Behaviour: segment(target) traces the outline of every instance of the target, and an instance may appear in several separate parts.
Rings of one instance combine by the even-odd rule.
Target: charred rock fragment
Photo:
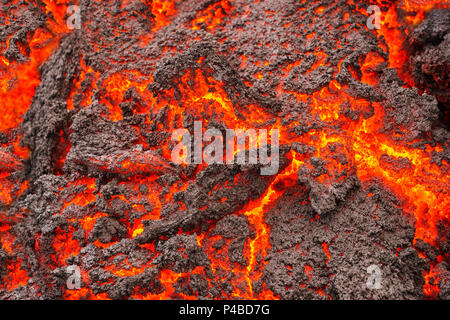
[[[450,50],[450,14],[448,10],[442,9],[438,9],[430,12],[422,23],[412,31],[408,38],[408,45],[411,53],[410,60],[411,71],[416,83],[418,87],[434,95],[439,102],[447,125],[449,120],[450,96],[449,98]]]

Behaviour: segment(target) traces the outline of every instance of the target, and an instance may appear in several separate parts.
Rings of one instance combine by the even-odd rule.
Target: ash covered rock
[[[187,270],[192,270],[198,266],[209,266],[209,262],[208,258],[201,248],[200,248],[194,235],[177,235],[162,243],[158,246],[157,250],[161,252],[161,256],[157,257],[154,262],[160,269],[164,269],[168,268],[176,272],[184,272]]]
[[[0,15],[0,21],[3,21],[0,25],[0,43],[6,43],[8,40],[8,45],[6,49],[3,53],[4,57],[10,61],[29,62],[30,45],[28,35],[34,32],[38,29],[48,27],[47,22],[50,15],[45,13],[40,6],[33,4],[28,4],[24,7],[24,1],[3,1],[1,10],[8,14],[8,16]],[[10,19],[16,23],[9,23]]]
[[[266,214],[266,219],[271,227],[271,238],[272,248],[266,259],[268,263],[264,271],[263,279],[273,291],[285,299],[413,299],[422,298],[423,272],[428,267],[413,247],[414,229],[392,201],[392,196],[381,188],[376,188],[373,196],[367,198],[367,192],[357,188],[339,210],[332,215],[321,216],[314,218],[314,210],[307,200],[307,189],[299,190],[291,189],[275,208]],[[371,290],[367,285],[370,274],[366,269],[375,264],[381,271],[381,289]]]
[[[121,223],[115,219],[103,217],[99,219],[97,219],[93,229],[89,235],[88,241],[93,242],[97,239],[103,243],[110,243],[125,238],[127,234],[127,230],[125,226]]]
[[[384,119],[384,129],[388,131],[395,132],[396,128],[408,127],[408,131],[402,138],[409,141],[422,137],[432,130],[436,125],[439,115],[439,111],[436,99],[432,96],[425,94],[419,95],[417,88],[411,89],[402,87],[402,81],[398,79],[397,73],[395,69],[387,69],[381,76],[379,90],[383,95],[384,99],[382,103],[386,111],[386,116]]]
[[[450,280],[449,282],[450,276],[449,267],[447,262],[441,262],[435,266],[437,276],[436,277],[435,281],[432,282],[437,285],[440,289],[439,293],[438,298],[444,300],[449,300],[450,298]]]
[[[448,124],[448,115],[450,106],[449,85],[450,63],[450,11],[442,8],[429,12],[424,21],[411,32],[408,37],[408,43],[410,54],[410,66],[412,74],[418,87],[425,90],[430,94],[434,95],[441,104],[444,113]]]
[[[309,73],[305,72],[309,69],[306,65],[305,67],[301,68],[298,67],[293,69],[286,80],[286,85],[285,83],[284,89],[290,91],[294,91],[302,93],[311,94],[319,90],[328,84],[332,78],[333,69],[322,66],[316,69]],[[309,67],[312,65],[310,62]]]
[[[79,38],[74,33],[62,40],[59,48],[41,68],[41,85],[37,88],[32,104],[24,117],[23,128],[24,137],[23,142],[32,150],[29,168],[31,180],[38,179],[41,175],[54,173],[55,160],[54,155],[55,147],[59,141],[59,134],[61,130],[67,130],[69,124],[70,115],[67,110],[66,100],[70,92],[71,84],[73,80],[80,71],[79,66],[76,62],[81,54]]]
[[[248,265],[248,262],[243,252],[248,237],[254,238],[254,233],[250,228],[248,218],[234,215],[230,215],[220,220],[210,234],[213,236],[218,235],[225,239],[230,239],[231,241],[228,246],[228,257],[231,262],[239,263],[244,266]],[[216,249],[220,249],[224,243],[223,239],[215,242],[213,245]]]
[[[330,144],[329,147],[331,149],[333,156],[324,158],[310,157],[307,164],[301,166],[297,173],[299,184],[307,187],[309,191],[309,199],[314,210],[319,216],[334,212],[347,198],[351,191],[359,186],[359,181],[356,176],[354,168],[345,169],[331,172],[327,169],[327,164],[331,161],[335,161],[344,166],[348,163],[347,158],[344,153],[338,152],[342,146]],[[302,146],[301,150],[309,150],[309,148]]]
[[[0,276],[2,277],[6,275],[6,271],[7,271],[6,265],[8,260],[8,256],[6,252],[2,249],[0,249]]]

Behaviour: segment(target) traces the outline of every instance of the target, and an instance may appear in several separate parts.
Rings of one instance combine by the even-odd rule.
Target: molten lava
[[[4,299],[34,298],[95,299],[248,299],[431,298],[446,297],[446,267],[450,198],[448,192],[448,139],[434,139],[441,132],[436,99],[417,90],[414,77],[408,67],[410,52],[406,44],[409,34],[435,9],[449,10],[447,1],[369,1],[381,8],[381,29],[369,30],[366,24],[368,4],[357,0],[324,5],[319,1],[302,1],[288,8],[275,1],[191,1],[157,0],[95,1],[82,8],[82,29],[69,30],[66,24],[70,0],[30,3],[44,23],[26,23],[27,6],[18,0],[0,6],[0,18],[3,22],[0,46],[0,295]],[[180,127],[193,131],[194,121],[201,121],[204,128],[280,130],[281,165],[277,175],[262,177],[254,167],[234,165],[174,165],[171,160],[172,132]],[[406,282],[416,290],[396,288],[395,294],[348,293],[352,288],[342,288],[345,264],[356,260],[363,277],[367,263],[386,263],[387,274],[409,273]],[[81,269],[81,289],[66,288],[67,267],[76,265]],[[355,219],[363,230],[347,227],[354,222],[347,213],[358,214]],[[288,228],[301,222],[302,236]]]

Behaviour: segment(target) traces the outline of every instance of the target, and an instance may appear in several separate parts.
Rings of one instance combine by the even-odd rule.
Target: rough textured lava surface
[[[0,299],[449,299],[450,198],[449,191],[449,136],[450,12],[447,1],[329,0],[78,0],[0,0]],[[175,164],[170,156],[178,142],[172,139],[173,131],[184,128],[193,134],[200,121],[204,131],[212,128],[225,135],[227,129],[279,131],[279,169],[277,175],[261,176],[259,164]],[[367,11],[371,4],[380,8],[378,29],[369,27],[375,13]]]

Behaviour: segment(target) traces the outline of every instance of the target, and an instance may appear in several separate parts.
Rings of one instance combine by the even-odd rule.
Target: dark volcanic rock
[[[369,199],[361,189],[353,192],[351,197],[347,197],[342,209],[332,215],[314,217],[314,211],[311,204],[307,202],[307,190],[297,190],[291,189],[271,212],[266,213],[266,218],[272,230],[271,235],[272,248],[267,258],[268,262],[263,277],[269,288],[286,299],[421,299],[423,281],[422,272],[428,267],[413,248],[414,229],[398,209],[390,204],[390,200],[382,189]],[[372,274],[366,270],[374,264],[381,272],[380,289],[373,289],[367,285]]]
[[[450,71],[450,14],[449,10],[439,9],[430,12],[422,23],[410,33],[408,40],[409,50],[411,54],[410,61],[411,70],[418,87],[425,90],[436,97],[439,102],[440,102],[448,124],[450,107],[449,77]]]

